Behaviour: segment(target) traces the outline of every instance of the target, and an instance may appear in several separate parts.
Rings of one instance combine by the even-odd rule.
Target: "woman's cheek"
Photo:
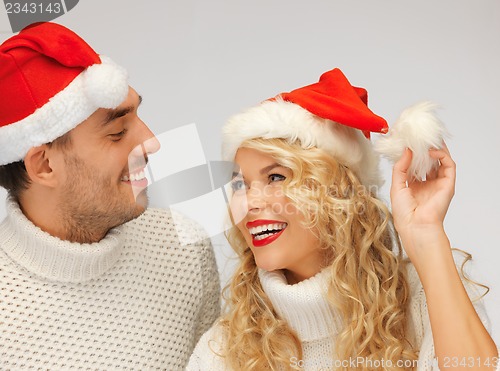
[[[230,207],[231,215],[233,219],[233,223],[239,227],[239,226],[245,218],[247,213],[248,208],[248,204],[246,196],[242,195],[233,195],[230,203]]]

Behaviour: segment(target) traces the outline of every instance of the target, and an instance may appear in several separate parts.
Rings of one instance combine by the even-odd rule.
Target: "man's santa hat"
[[[99,55],[82,39],[72,31],[60,25],[47,22],[29,26],[0,45],[0,166],[23,159],[30,148],[50,142],[65,134],[86,119],[99,108],[115,108],[124,101],[128,93],[127,72],[108,58]]]
[[[379,157],[370,140],[370,132],[387,133],[389,129],[386,120],[372,112],[367,105],[367,91],[363,88],[352,86],[342,72],[337,68],[323,74],[318,82],[277,96],[230,118],[223,127],[222,158],[227,161],[233,161],[240,145],[246,140],[257,138],[282,138],[292,142],[299,141],[303,148],[317,147],[324,150],[353,171],[367,188],[373,186],[379,187],[383,182],[379,169]],[[412,149],[414,153],[410,175],[420,180],[435,164],[428,155],[428,149],[441,147],[444,128],[434,114],[435,106],[430,103],[422,103],[406,110],[391,131],[388,138],[379,141],[378,151],[394,160],[398,159],[406,147]]]

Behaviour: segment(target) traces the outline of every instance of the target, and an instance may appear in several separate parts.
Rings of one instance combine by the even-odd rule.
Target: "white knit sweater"
[[[343,367],[360,368],[365,359],[357,359],[340,361],[333,358],[334,345],[332,336],[337,332],[340,326],[340,322],[330,308],[325,299],[327,272],[323,271],[311,278],[294,285],[288,285],[285,277],[280,271],[268,272],[259,269],[259,275],[262,286],[280,317],[286,320],[290,327],[298,334],[303,350],[302,360],[296,357],[290,359],[290,365],[305,371],[330,370],[336,367]],[[420,351],[418,361],[416,365],[418,370],[438,370],[424,292],[418,276],[413,266],[409,264],[408,275],[411,292],[411,297],[409,305],[409,336],[418,347]],[[228,370],[222,358],[214,353],[224,349],[223,331],[220,326],[214,325],[199,341],[190,360],[186,370],[191,371],[215,371]],[[474,306],[484,323],[488,326],[488,321],[482,301],[477,301]],[[465,283],[469,295],[473,298],[479,295],[475,288]],[[372,363],[373,369],[383,369],[384,363],[378,364]],[[401,364],[404,368],[409,368],[410,364]]]
[[[195,224],[187,220],[175,225],[171,214],[162,210],[149,209],[137,219],[112,230],[99,243],[87,244],[70,243],[51,236],[32,224],[23,214],[15,202],[7,200],[7,216],[0,226],[0,370],[14,370],[32,368],[58,370],[62,369],[137,370],[155,369],[170,370],[182,370],[199,338],[212,324],[220,313],[219,282],[212,246],[206,236]],[[182,246],[179,242],[179,235],[184,239],[191,238],[192,243]]]

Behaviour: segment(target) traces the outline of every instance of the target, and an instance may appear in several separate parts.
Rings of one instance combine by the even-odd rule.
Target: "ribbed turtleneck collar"
[[[286,320],[289,325],[297,334],[301,341],[310,341],[322,339],[332,336],[336,332],[335,327],[336,320],[330,307],[326,299],[327,283],[327,271],[322,271],[316,275],[308,279],[292,285],[288,284],[284,275],[281,271],[276,271],[268,272],[259,268],[259,277],[263,288],[270,299],[276,311],[282,319]]]
[[[45,232],[28,220],[21,210],[17,202],[9,198],[7,202],[7,217],[0,225],[0,247],[15,262],[32,273],[52,281],[65,282],[81,282],[90,280],[99,276],[109,269],[118,259],[121,253],[123,236],[123,226],[112,229],[100,242],[89,244],[82,244],[64,241]]]

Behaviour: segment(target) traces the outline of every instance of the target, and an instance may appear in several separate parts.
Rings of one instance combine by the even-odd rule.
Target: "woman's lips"
[[[284,228],[278,232],[270,235],[270,236],[267,237],[262,239],[257,239],[255,238],[257,237],[252,235],[252,242],[255,248],[256,247],[261,247],[269,244],[276,240],[283,232],[284,231],[286,227]]]
[[[287,223],[277,220],[258,219],[258,220],[251,221],[246,223],[247,228],[252,237],[252,242],[255,247],[259,247],[267,245],[271,243],[277,239],[287,227]],[[266,235],[264,234],[269,234],[269,236],[262,238],[260,236]]]
[[[283,222],[278,220],[274,220],[256,219],[258,220],[251,221],[246,223],[246,226],[248,229],[264,225],[273,224],[282,224]]]

